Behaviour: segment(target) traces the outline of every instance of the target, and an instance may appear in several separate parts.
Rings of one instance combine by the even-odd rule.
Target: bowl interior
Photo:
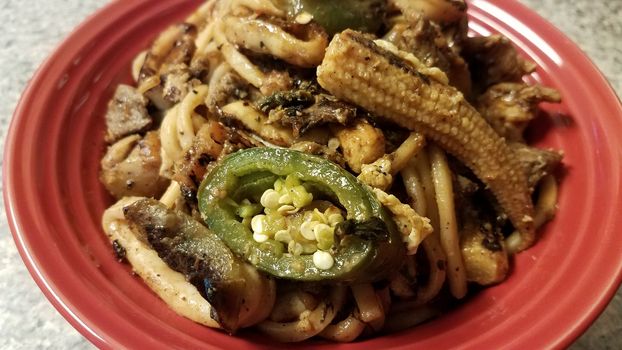
[[[93,343],[102,347],[170,347],[277,347],[265,338],[247,331],[235,338],[201,326],[174,314],[124,265],[118,263],[100,226],[101,213],[112,201],[98,181],[99,162],[105,147],[103,140],[106,105],[118,83],[130,83],[130,61],[166,26],[180,21],[202,1],[159,2],[140,0],[132,2],[113,2],[78,28],[37,73],[18,106],[7,143],[4,165],[5,201],[18,248],[37,283],[60,312]],[[342,348],[395,348],[416,346],[445,347],[511,347],[566,345],[581,333],[604,307],[620,282],[622,245],[615,244],[621,221],[616,215],[622,196],[619,179],[621,145],[613,131],[622,129],[622,112],[619,102],[600,74],[578,49],[548,23],[517,3],[474,1],[470,3],[471,31],[475,34],[501,33],[509,37],[523,54],[538,64],[539,69],[527,79],[558,89],[565,100],[560,105],[543,105],[544,112],[529,133],[536,145],[564,150],[565,170],[560,188],[559,211],[554,221],[546,225],[537,244],[514,259],[511,275],[504,283],[477,293],[467,303],[433,321],[409,330],[337,347]],[[322,343],[308,343],[297,347],[305,348],[338,346]]]

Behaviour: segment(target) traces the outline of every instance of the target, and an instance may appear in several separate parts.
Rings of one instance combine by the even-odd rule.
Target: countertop
[[[0,153],[3,153],[5,134],[19,96],[35,70],[61,40],[78,24],[100,7],[104,6],[109,0],[1,0],[0,5],[0,114]],[[0,349],[89,349],[94,347],[65,321],[44,297],[31,278],[17,252],[8,227],[3,202],[0,211]],[[618,46],[622,37],[622,0],[521,0],[528,6],[557,26],[582,48],[610,81],[618,96],[622,95],[622,49]],[[617,294],[604,312],[582,337],[573,344],[572,349],[622,349],[622,289]]]

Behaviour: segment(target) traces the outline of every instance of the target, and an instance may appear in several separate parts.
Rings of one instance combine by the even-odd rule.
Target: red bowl
[[[46,296],[65,318],[96,346],[103,348],[272,348],[276,345],[252,333],[234,337],[200,326],[173,313],[127,267],[116,262],[109,244],[100,227],[100,215],[111,201],[98,181],[98,168],[103,149],[103,117],[107,102],[118,83],[129,82],[130,62],[164,27],[183,19],[201,0],[163,1],[137,0],[113,2],[83,23],[55,52],[36,73],[17,107],[7,139],[3,168],[4,196],[10,225],[19,251],[31,274]],[[554,27],[517,2],[476,0],[470,3],[471,29],[477,34],[501,33],[509,37],[525,55],[537,63],[540,68],[529,79],[557,88],[565,99],[561,105],[545,105],[548,114],[537,123],[541,129],[535,135],[538,144],[564,150],[567,173],[562,182],[558,215],[544,230],[538,243],[515,259],[513,271],[507,281],[477,294],[467,303],[439,318],[411,330],[345,345],[309,343],[301,347],[378,348],[537,348],[566,346],[579,336],[605,307],[620,283],[622,275],[622,246],[618,232],[622,228],[620,175],[622,143],[618,135],[622,127],[622,106],[604,78],[580,50]]]

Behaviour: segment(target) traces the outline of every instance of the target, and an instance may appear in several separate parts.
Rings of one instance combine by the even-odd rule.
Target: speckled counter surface
[[[65,36],[88,15],[106,4],[108,0],[1,0],[0,5],[0,100],[0,151],[3,151],[5,135],[14,109],[20,94],[35,70]],[[86,349],[94,347],[67,323],[48,302],[32,280],[17,252],[9,231],[2,203],[0,210],[0,349]],[[622,50],[619,46],[622,36],[622,0],[521,0],[528,6],[553,23],[577,43],[588,54],[609,80],[619,96],[622,95]],[[612,302],[591,328],[573,345],[572,349],[622,349],[622,290],[618,292]]]

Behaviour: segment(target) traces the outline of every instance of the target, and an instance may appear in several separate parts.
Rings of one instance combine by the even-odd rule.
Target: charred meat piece
[[[190,62],[195,52],[196,48],[194,41],[197,34],[197,30],[195,26],[191,24],[183,23],[179,25],[181,30],[179,35],[173,46],[166,56],[159,70],[161,72],[168,72],[175,66],[180,64],[189,65]]]
[[[562,161],[563,155],[561,152],[554,150],[541,149],[529,146],[522,143],[510,143],[510,146],[515,153],[519,161],[523,166],[527,174],[529,188],[533,191],[536,186],[544,176],[552,173]]]
[[[173,104],[179,102],[188,92],[190,88],[188,83],[191,79],[191,72],[189,67],[196,48],[194,42],[197,32],[195,27],[191,25],[187,25],[184,29],[183,34],[176,42],[164,61],[160,70],[161,81],[164,83],[162,92],[164,100]]]
[[[524,130],[530,121],[536,116],[538,104],[541,102],[560,102],[561,98],[559,93],[554,89],[538,85],[528,85],[524,83],[502,83],[491,86],[487,89],[485,93],[478,98],[476,106],[477,109],[499,135],[504,137],[510,141],[522,141]]]
[[[532,245],[535,239],[535,228],[533,222],[534,211],[526,176],[517,158],[505,141],[491,128],[483,117],[465,100],[463,95],[454,88],[424,73],[428,66],[405,59],[402,52],[390,47],[390,43],[370,40],[360,33],[345,30],[331,41],[322,64],[318,69],[318,80],[320,85],[339,98],[361,106],[372,113],[390,120],[398,125],[423,134],[466,165],[488,186],[521,236],[520,251]]]
[[[469,65],[472,76],[480,91],[485,91],[487,87],[500,82],[520,82],[523,75],[533,72],[537,66],[534,63],[519,56],[517,51],[508,38],[501,35],[492,35],[487,37],[471,37],[466,39],[463,43],[463,48],[462,53]]]
[[[216,81],[209,86],[208,94],[206,98],[206,104],[209,111],[214,115],[218,115],[218,109],[230,102],[233,102],[232,96],[238,99],[243,99],[247,97],[248,93],[248,84],[236,73],[232,71],[227,71]]]
[[[162,89],[162,97],[164,101],[171,106],[182,100],[184,96],[188,93],[192,86],[189,82],[191,79],[191,75],[188,67],[184,64],[177,64],[179,65],[172,66],[160,76],[163,84]]]
[[[153,120],[149,115],[146,107],[148,102],[146,98],[131,86],[120,84],[117,88],[113,97],[108,104],[108,108],[105,117],[107,130],[105,138],[106,142],[113,143],[126,136],[132,134],[146,131],[152,126]]]
[[[123,208],[142,198],[140,197],[125,197],[104,211],[102,218],[102,227],[111,242],[115,242],[125,253],[123,262],[131,264],[133,273],[142,278],[146,285],[166,303],[176,313],[200,324],[219,329],[219,324],[211,317],[212,307],[193,285],[188,283],[184,275],[171,269],[150,246],[144,234],[137,232],[130,227],[123,213]]]
[[[340,101],[332,95],[324,94],[315,95],[315,103],[302,111],[302,118],[294,118],[293,125],[295,134],[303,133],[315,126],[331,123],[345,125],[356,116],[357,111],[355,107],[342,101]]]
[[[467,6],[464,0],[388,0],[389,4],[399,9],[403,15],[409,18],[421,16],[438,23],[447,25],[458,21],[466,15]]]
[[[153,44],[147,54],[139,75],[139,89],[160,109],[166,109],[178,102],[186,95],[190,87],[189,82],[192,77],[190,66],[192,58],[196,49],[194,40],[198,32],[193,24],[183,23],[172,27],[163,32]]]
[[[263,112],[267,113],[279,107],[286,108],[297,106],[300,108],[304,108],[313,104],[315,95],[319,93],[319,86],[308,81],[298,81],[294,89],[287,91],[280,91],[264,97],[260,99],[256,102],[256,107]]]
[[[189,72],[191,77],[197,79],[202,82],[207,82],[209,73],[210,65],[210,61],[209,57],[200,55],[196,53],[192,58],[189,67]]]
[[[137,135],[132,135],[118,141],[109,147],[101,162],[101,181],[109,192],[116,198],[121,198],[125,196],[136,196],[157,197],[163,193],[168,184],[168,180],[159,176],[159,170],[161,163],[160,150],[161,146],[158,132],[150,131],[142,139]]]
[[[158,74],[171,52],[178,44],[181,38],[187,33],[197,32],[196,31],[193,25],[182,23],[171,26],[168,28],[158,36],[149,49],[147,53],[139,74],[138,81],[139,86],[149,78]],[[173,55],[169,61],[171,64],[173,59],[176,59],[177,63],[182,63],[178,61],[183,50],[177,49],[177,54]]]
[[[455,87],[466,95],[470,95],[471,79],[467,64],[454,47],[451,47],[442,32],[440,26],[419,15],[408,22],[397,23],[383,38],[392,43],[401,50],[412,53],[421,61],[429,67],[437,67],[446,73],[449,79],[449,84]]]
[[[270,294],[270,282],[247,264],[241,261],[219,238],[203,225],[184,213],[170,210],[158,201],[151,199],[142,199],[124,208],[124,214],[131,227],[144,238],[170,268],[185,275],[188,281],[193,284],[212,306],[212,317],[227,331],[233,334],[240,326],[240,317],[245,299],[249,294],[262,295]],[[266,297],[264,301],[268,306],[265,318],[271,309],[270,298]]]

